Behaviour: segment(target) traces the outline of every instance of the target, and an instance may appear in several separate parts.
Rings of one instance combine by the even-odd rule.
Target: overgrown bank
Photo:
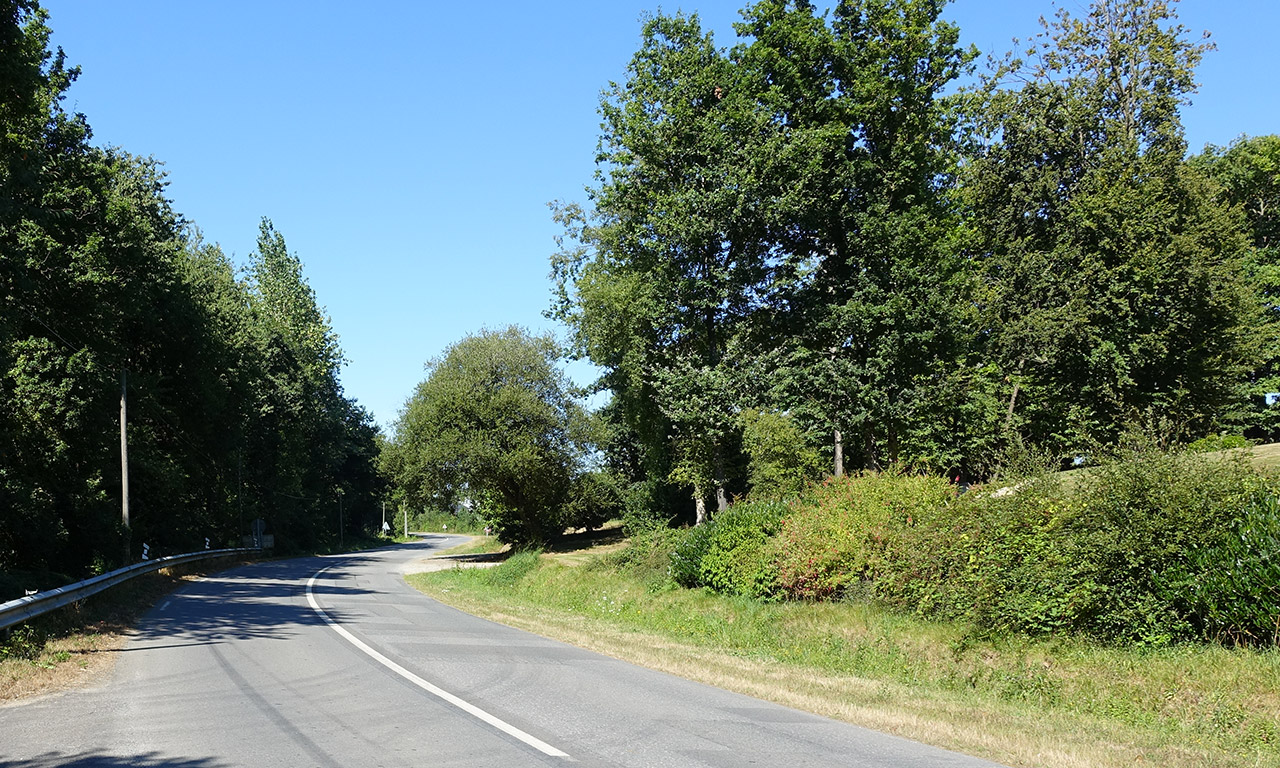
[[[1051,474],[965,492],[941,478],[886,471],[830,480],[812,488],[790,504],[751,502],[736,505],[707,524],[674,536],[671,575],[678,584],[771,600],[866,599],[919,616],[967,622],[983,631],[1038,635],[1073,633],[1112,644],[1154,646],[1190,640],[1274,646],[1280,638],[1280,486],[1275,475],[1255,469],[1243,453],[1223,456],[1145,451],[1076,475]]]
[[[980,636],[961,623],[928,621],[861,602],[773,603],[675,587],[667,576],[667,545],[652,539],[624,553],[574,567],[548,555],[519,554],[495,569],[449,571],[410,577],[412,583],[432,596],[476,614],[685,677],[1016,766],[1129,768],[1134,765],[1247,767],[1273,765],[1280,760],[1280,653],[1207,645],[1181,645],[1157,649],[1121,650],[1079,640]]]
[[[1241,459],[1149,452],[1072,477],[1042,477],[962,494],[943,480],[900,473],[864,474],[812,487],[793,502],[742,502],[697,528],[642,531],[625,549],[571,568],[560,558],[524,552],[493,570],[418,576],[421,589],[474,612],[693,678],[1015,765],[1116,766],[1156,761],[1172,766],[1259,766],[1280,762],[1280,655],[1275,648],[1280,530],[1276,478]]]

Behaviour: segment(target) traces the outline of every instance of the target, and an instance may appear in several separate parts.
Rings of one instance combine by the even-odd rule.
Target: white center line
[[[328,615],[319,605],[313,593],[313,587],[317,579],[328,567],[325,567],[308,579],[306,593],[308,602],[321,618],[340,635],[373,659],[418,687],[530,746],[552,757],[569,758],[568,754],[552,746],[425,680],[369,646],[344,628]]]

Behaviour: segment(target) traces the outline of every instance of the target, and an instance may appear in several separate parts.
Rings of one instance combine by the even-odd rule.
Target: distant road
[[[627,766],[637,768],[777,766],[840,766],[846,768],[975,768],[993,764],[767,703],[635,666],[467,615],[423,596],[403,583],[402,570],[436,550],[454,546],[462,537],[434,535],[428,541],[357,554],[262,563],[229,570],[192,583],[160,602],[121,653],[113,675],[103,686],[0,707],[0,766],[7,768],[126,766],[209,768],[280,766],[391,767]]]

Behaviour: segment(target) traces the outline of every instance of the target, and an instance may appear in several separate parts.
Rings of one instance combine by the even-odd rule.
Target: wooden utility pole
[[[122,523],[124,530],[124,565],[131,563],[130,540],[131,533],[130,524],[129,498],[128,450],[127,441],[127,369],[122,369],[121,376],[120,417],[120,436],[122,511]]]
[[[337,491],[338,500],[339,522],[340,550],[344,548],[343,514],[342,505],[343,490],[340,487]]]
[[[238,517],[238,526],[236,534],[235,546],[240,546],[244,533],[243,520],[243,511],[242,490],[243,486],[242,471],[242,447],[237,450],[237,495]]]

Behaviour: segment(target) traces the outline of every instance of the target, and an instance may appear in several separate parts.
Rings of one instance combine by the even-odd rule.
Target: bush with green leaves
[[[624,501],[623,481],[617,474],[607,470],[593,470],[580,473],[572,479],[568,497],[562,509],[564,528],[598,529],[609,520],[622,516],[625,510]]]
[[[703,586],[701,579],[701,563],[711,545],[713,534],[713,523],[709,521],[684,530],[670,556],[669,572],[673,581],[680,586],[690,588]]]
[[[1247,448],[1253,444],[1250,440],[1242,435],[1234,434],[1214,434],[1199,439],[1187,445],[1187,450],[1194,453],[1204,453]]]
[[[779,529],[788,507],[783,503],[770,500],[740,502],[717,514],[710,521],[688,530],[671,556],[671,574],[676,583],[686,587],[706,587],[718,592],[755,597],[768,597],[774,593],[776,568],[770,542]]]
[[[1270,493],[1260,495],[1247,505],[1224,536],[1216,543],[1198,552],[1194,559],[1194,570],[1186,585],[1192,609],[1207,638],[1248,645],[1280,645],[1280,498]]]
[[[1075,628],[1103,639],[1148,644],[1162,644],[1197,634],[1196,620],[1188,609],[1184,573],[1191,570],[1201,553],[1218,545],[1245,508],[1274,481],[1256,471],[1241,458],[1229,459],[1149,451],[1125,457],[1097,469],[1078,490],[1079,512],[1066,521],[1071,570],[1062,577],[1092,587],[1092,598],[1073,607]]]
[[[968,621],[982,629],[1035,635],[1070,632],[1117,644],[1157,646],[1194,638],[1242,643],[1276,643],[1280,623],[1280,483],[1240,458],[1143,450],[1080,473],[1041,476],[958,496],[945,481],[893,472],[830,480],[797,500],[769,546],[776,566],[776,593],[790,599],[867,598],[919,615]],[[684,542],[690,560],[707,561],[715,538],[708,533]]]
[[[890,564],[889,551],[896,551],[903,532],[914,526],[921,517],[932,518],[955,499],[955,488],[943,478],[912,475],[897,470],[880,473],[866,473],[831,479],[814,487],[794,504],[769,547],[777,569],[777,586],[780,596],[800,600],[833,599],[874,583]]]
[[[749,458],[748,476],[752,498],[790,498],[799,495],[805,487],[819,477],[822,467],[821,459],[816,450],[806,442],[805,437],[793,418],[787,414],[749,409],[740,415],[743,448]]]
[[[1224,561],[1266,538],[1269,522],[1264,512],[1251,513],[1247,539],[1230,531],[1243,530],[1235,520],[1275,483],[1243,462],[1195,455],[1146,452],[1126,456],[1067,481],[1051,478],[1031,480],[1000,490],[967,494],[943,513],[919,514],[915,526],[899,527],[874,579],[873,594],[887,603],[922,614],[965,619],[987,629],[1040,634],[1069,631],[1120,644],[1159,645],[1198,637],[1239,636],[1241,620],[1255,637],[1264,621],[1275,621],[1263,604],[1240,597],[1263,581],[1270,561],[1260,556],[1247,567],[1229,570]]]

